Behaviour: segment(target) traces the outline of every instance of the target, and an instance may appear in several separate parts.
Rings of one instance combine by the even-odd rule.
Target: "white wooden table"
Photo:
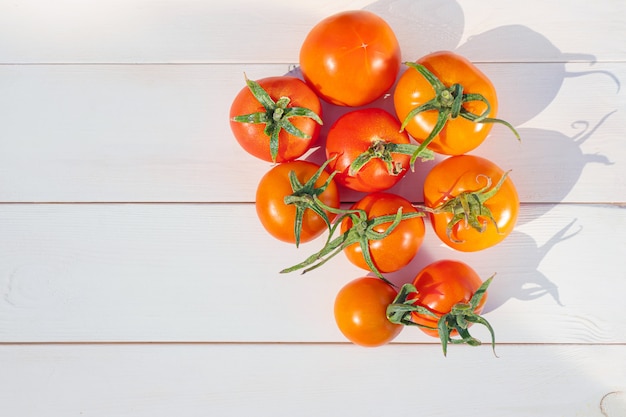
[[[82,1],[2,0],[0,4],[0,415],[8,417],[75,416],[373,416],[388,415],[457,416],[464,407],[470,416],[517,417],[625,417],[626,409],[626,5],[624,1],[368,0],[273,1],[145,0]],[[319,246],[314,242],[297,249],[269,238],[255,217],[254,202],[256,183],[270,165],[247,155],[231,137],[227,112],[234,96],[243,86],[243,72],[253,79],[288,73],[297,63],[299,47],[308,30],[321,19],[340,10],[364,8],[376,12],[393,26],[407,61],[439,49],[455,50],[472,60],[494,81],[500,96],[500,116],[517,126],[524,140],[519,145],[504,127],[496,126],[487,142],[473,153],[488,157],[511,171],[523,203],[517,230],[499,246],[481,253],[462,254],[443,248],[429,228],[421,254],[407,269],[391,275],[396,282],[406,282],[429,261],[450,257],[468,262],[484,277],[496,272],[485,316],[496,329],[498,359],[488,347],[452,346],[445,359],[436,340],[408,328],[390,345],[370,350],[347,343],[335,326],[332,311],[335,293],[348,281],[364,274],[341,256],[308,275],[280,275],[278,271],[299,261]],[[421,201],[419,175],[394,189],[414,201]]]

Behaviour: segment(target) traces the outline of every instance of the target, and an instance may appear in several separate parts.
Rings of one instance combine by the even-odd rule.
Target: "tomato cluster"
[[[380,16],[368,11],[354,9],[325,18],[312,28],[302,44],[299,57],[302,78],[283,75],[253,81],[248,79],[230,107],[230,125],[237,142],[251,155],[274,164],[258,183],[255,206],[261,223],[272,237],[297,245],[328,233],[322,248],[298,264],[280,272],[317,269],[338,253],[344,253],[350,262],[375,276],[363,276],[346,284],[335,299],[335,317],[339,330],[353,343],[365,346],[378,346],[392,341],[405,326],[416,326],[431,336],[439,337],[445,353],[449,343],[480,344],[467,330],[474,322],[487,326],[493,338],[493,328],[480,314],[491,278],[484,281],[466,264],[453,258],[432,262],[399,289],[383,275],[403,269],[417,256],[424,239],[427,220],[440,240],[455,250],[469,252],[484,250],[500,243],[515,227],[520,202],[509,173],[483,157],[467,154],[485,141],[494,123],[504,124],[520,139],[512,125],[496,117],[498,105],[495,88],[487,76],[465,58],[449,51],[436,52],[402,64],[400,46],[391,27]],[[436,154],[444,158],[429,171],[423,182],[423,204],[414,203],[388,190],[413,172],[417,160],[433,160]],[[346,109],[321,138],[323,102]],[[345,188],[365,194],[349,208],[341,208],[340,192]],[[319,166],[304,156],[320,141],[327,160]],[[373,104],[385,95],[393,98],[394,114]]]

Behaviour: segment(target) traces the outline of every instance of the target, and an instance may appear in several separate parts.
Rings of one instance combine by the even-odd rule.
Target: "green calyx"
[[[415,159],[411,161],[411,169],[414,170],[414,161],[419,157],[424,161],[434,159],[434,153],[429,149],[422,149],[417,151],[418,146],[413,144],[399,144],[387,141],[379,138],[373,141],[370,147],[356,158],[350,165],[348,175],[354,176],[369,162],[374,159],[379,159],[384,162],[390,175],[399,175],[403,169],[402,165],[393,160],[393,154],[415,155]]]
[[[246,83],[252,94],[259,102],[263,106],[265,111],[235,116],[231,120],[242,123],[265,124],[264,132],[269,138],[270,154],[273,162],[276,162],[279,146],[279,134],[282,128],[290,134],[297,137],[309,139],[311,136],[296,127],[289,119],[293,117],[307,117],[312,119],[320,125],[324,123],[316,113],[309,109],[301,107],[288,107],[291,100],[289,97],[281,97],[275,102],[264,89],[256,82],[246,77]]]
[[[458,243],[463,243],[452,236],[454,228],[458,223],[462,221],[479,232],[483,232],[487,226],[487,221],[492,222],[499,234],[498,225],[490,209],[484,204],[500,190],[510,171],[506,171],[502,176],[496,185],[492,186],[492,181],[490,177],[483,176],[487,182],[484,187],[476,191],[466,191],[451,199],[439,206],[433,209],[425,209],[434,214],[447,213],[453,214],[452,218],[447,225],[446,233],[448,238],[452,241]],[[482,222],[479,218],[488,219]]]
[[[302,184],[297,177],[294,171],[289,172],[289,178],[293,193],[284,198],[285,205],[295,205],[296,211],[294,225],[295,245],[299,247],[304,213],[308,209],[313,211],[322,218],[330,230],[331,226],[331,222],[326,212],[333,212],[337,210],[324,204],[318,197],[318,196],[324,192],[338,171],[331,173],[325,182],[319,187],[314,186],[332,158],[325,162],[307,182]]]
[[[393,286],[395,285],[387,280],[378,269],[375,265],[371,257],[369,246],[369,241],[385,239],[403,220],[423,216],[424,213],[417,211],[418,212],[403,213],[401,206],[395,214],[379,216],[368,219],[367,214],[364,210],[349,210],[345,211],[337,210],[343,214],[331,228],[328,240],[323,248],[318,252],[310,256],[302,262],[279,272],[283,273],[287,273],[302,269],[304,274],[305,273],[321,266],[333,257],[352,244],[359,244],[365,261],[369,268],[379,278]],[[348,216],[352,222],[352,226],[346,231],[336,238],[332,238],[340,224]],[[386,223],[391,223],[382,233],[375,230],[378,226]]]
[[[387,319],[393,323],[409,326],[416,326],[432,330],[437,330],[440,338],[444,356],[447,356],[447,348],[449,344],[467,344],[471,346],[480,346],[482,342],[469,334],[469,326],[474,323],[482,324],[490,331],[492,349],[495,356],[495,332],[488,321],[475,312],[486,293],[488,287],[495,275],[485,281],[478,289],[467,303],[456,303],[449,312],[440,316],[423,306],[415,303],[415,299],[412,295],[418,292],[414,285],[410,284],[403,285],[395,299],[387,308]],[[412,319],[412,312],[432,317],[437,319],[437,329],[416,323]],[[460,337],[454,339],[451,334],[455,329]]]
[[[415,151],[412,158],[411,165],[420,156],[420,152],[427,147],[430,143],[441,131],[449,120],[462,117],[475,123],[498,123],[507,126],[514,134],[518,140],[521,140],[519,134],[511,124],[501,119],[487,117],[491,110],[491,106],[489,102],[482,94],[474,93],[467,94],[463,92],[463,86],[457,83],[447,87],[430,71],[423,65],[413,62],[404,62],[407,66],[418,71],[431,85],[435,92],[435,97],[429,101],[413,109],[406,117],[402,123],[401,128],[401,132],[416,115],[425,111],[435,110],[438,111],[438,117],[434,127],[429,135]],[[486,110],[481,114],[470,113],[462,104],[472,101],[480,101],[486,104]]]

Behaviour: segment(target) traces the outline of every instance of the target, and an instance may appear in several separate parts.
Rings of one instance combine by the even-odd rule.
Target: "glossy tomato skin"
[[[393,86],[401,66],[401,56],[399,44],[391,27],[380,16],[365,10],[355,10],[337,13],[322,20],[310,30],[301,47],[299,61],[303,76],[309,85],[325,100],[333,104],[344,106],[360,106],[370,103],[381,96]]]
[[[334,305],[334,314],[337,326],[345,337],[355,344],[367,347],[374,347],[386,344],[393,340],[403,329],[402,325],[392,323],[387,319],[386,312],[387,305],[391,304],[398,293],[390,285],[375,277],[362,277],[354,280],[345,285],[337,294]]]
[[[231,119],[236,116],[266,111],[247,86],[237,94],[230,107],[230,127],[236,139],[243,149],[255,157],[273,163],[270,151],[270,137],[264,132],[265,124],[235,122]],[[321,103],[314,91],[301,80],[295,77],[287,76],[277,76],[260,79],[256,81],[269,95],[274,101],[278,101],[281,97],[290,97],[289,107],[299,107],[308,108],[322,118],[322,108]],[[282,128],[279,137],[279,147],[276,159],[277,163],[294,160],[303,155],[318,139],[321,127],[315,120],[305,117],[294,117],[289,119],[293,125],[309,136],[309,138],[301,138],[290,134]]]
[[[294,223],[296,216],[296,206],[285,204],[284,198],[294,193],[289,180],[289,172],[294,171],[300,182],[304,184],[317,172],[320,167],[312,162],[300,160],[274,165],[261,179],[257,188],[255,205],[258,218],[266,231],[277,239],[289,243],[295,243]],[[327,226],[322,218],[311,210],[306,210],[303,217],[300,242],[307,242],[312,240],[327,230]],[[327,188],[318,196],[323,203],[331,207],[338,208],[340,203],[339,191],[335,182],[331,181]],[[322,186],[327,180],[329,175],[323,171],[321,176],[315,183],[316,187]],[[334,218],[333,213],[327,213],[330,220]]]
[[[491,107],[488,117],[495,118],[498,110],[498,102],[495,88],[487,76],[463,56],[447,51],[439,51],[420,58],[416,62],[423,65],[437,77],[447,88],[458,82],[464,87],[463,94],[478,93],[483,95],[488,101]],[[443,129],[428,146],[431,150],[440,154],[451,155],[457,155],[464,154],[476,148],[484,141],[491,130],[493,123],[475,123],[462,117],[457,117],[448,121]],[[413,109],[429,101],[435,97],[433,86],[415,69],[408,68],[399,78],[394,91],[394,104],[397,116],[402,123]],[[434,110],[419,113],[404,127],[414,139],[421,143],[433,130],[437,121],[438,112]],[[473,113],[480,115],[486,110],[486,105],[478,100],[464,103],[463,107]]]
[[[398,271],[409,263],[416,255],[423,242],[425,231],[424,221],[421,216],[402,220],[393,231],[383,239],[369,241],[369,248],[372,260],[377,269],[382,273]],[[368,219],[379,216],[396,214],[399,208],[402,207],[403,213],[418,212],[409,201],[398,195],[386,192],[376,192],[367,195],[353,205],[351,209],[363,209],[367,214]],[[347,246],[344,250],[345,255],[351,263],[365,270],[370,270],[364,258],[360,245],[358,243]],[[344,233],[352,224],[351,219],[347,218],[342,221],[341,229]],[[391,222],[376,226],[375,231],[382,233],[387,230]]]
[[[453,306],[458,303],[468,303],[474,294],[483,283],[478,274],[468,265],[459,261],[447,259],[433,262],[420,271],[413,280],[413,284],[418,291],[414,296],[414,304],[424,306],[440,317],[450,312]],[[436,329],[432,330],[420,327],[423,332],[434,337],[439,337],[436,318],[416,312],[412,312],[411,317],[413,322]],[[480,314],[487,299],[486,292],[474,312]],[[459,334],[455,329],[451,335]]]
[[[486,226],[482,232],[471,227],[464,221],[459,221],[453,229],[450,238],[447,234],[447,227],[453,216],[451,213],[430,214],[431,223],[437,236],[447,245],[457,250],[465,252],[475,252],[494,246],[506,238],[514,229],[517,219],[520,205],[517,191],[511,179],[508,175],[501,187],[495,195],[485,201],[484,206],[490,210],[498,227],[490,220],[482,216],[478,217]],[[424,202],[427,207],[434,208],[465,191],[475,191],[479,190],[487,185],[487,178],[491,178],[492,188],[501,179],[505,172],[495,164],[485,158],[473,155],[458,155],[445,159],[434,167],[426,176],[423,189],[424,195]]]
[[[373,192],[387,190],[396,184],[403,178],[410,166],[410,155],[396,153],[392,154],[393,163],[398,169],[398,174],[390,173],[386,164],[379,158],[372,159],[354,175],[349,175],[349,168],[353,161],[376,143],[382,141],[400,144],[410,144],[410,137],[404,132],[400,132],[400,123],[395,117],[385,110],[378,108],[366,108],[349,112],[341,116],[330,128],[326,140],[326,154],[328,159],[334,158],[328,165],[328,171],[340,171],[334,178],[338,184],[359,192]]]

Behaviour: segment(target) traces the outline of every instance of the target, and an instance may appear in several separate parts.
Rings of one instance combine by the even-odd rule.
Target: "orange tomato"
[[[301,47],[299,57],[300,67],[304,78],[320,97],[333,104],[344,106],[359,106],[367,104],[380,97],[393,86],[401,66],[401,57],[399,44],[391,27],[380,16],[365,10],[344,11],[323,19],[310,30]]]
[[[520,205],[516,189],[508,174],[492,162],[482,157],[471,155],[458,155],[445,159],[434,167],[426,176],[423,188],[425,205],[436,212],[429,214],[432,226],[440,239],[449,246],[459,251],[470,252],[482,250],[496,245],[509,235],[515,227]]]
[[[320,169],[318,165],[308,161],[298,160],[279,164],[270,169],[261,179],[257,188],[255,205],[257,214],[264,228],[273,236],[282,241],[290,243],[297,243],[310,241],[324,232],[329,227],[323,217],[305,206],[301,214],[301,221],[298,241],[296,232],[298,211],[297,204],[286,204],[285,198],[297,194],[302,195],[301,190],[294,190],[289,176],[292,171],[300,184],[306,185]],[[309,196],[315,193],[320,200],[326,205],[333,208],[338,208],[340,203],[338,188],[332,179],[328,182],[329,174],[323,169],[318,179],[314,181],[306,192]],[[332,221],[336,214],[325,211],[328,220]],[[319,189],[328,183],[324,189]]]
[[[423,242],[425,231],[423,217],[414,217],[401,221],[386,237],[376,240],[369,240],[367,247],[374,265],[380,273],[398,271],[409,263],[416,255]],[[396,214],[401,206],[404,214],[417,212],[410,202],[401,196],[385,192],[375,192],[367,195],[350,208],[364,210],[369,220],[376,217]],[[344,252],[349,261],[362,269],[371,270],[364,257],[362,246],[358,242],[345,247]],[[346,217],[341,224],[341,230],[343,234],[354,225],[350,217]],[[373,231],[380,233],[386,232],[392,222],[387,222],[374,227]]]
[[[337,294],[334,305],[334,315],[337,326],[344,336],[353,343],[363,346],[370,347],[380,346],[390,342],[402,331],[403,326],[391,323],[386,316],[386,308],[393,301],[397,294],[395,289],[380,279],[373,277],[362,277],[354,280],[345,285]]]
[[[396,114],[406,130],[416,141],[422,143],[435,131],[440,115],[446,112],[445,123],[429,144],[428,148],[437,153],[449,155],[457,155],[466,153],[478,147],[485,139],[491,130],[494,122],[509,123],[495,119],[498,109],[498,102],[495,87],[485,74],[464,57],[449,51],[441,51],[424,56],[416,61],[439,80],[440,85],[436,89],[432,81],[415,68],[409,67],[399,78],[394,91],[394,103]],[[423,111],[411,115],[412,110],[431,102],[436,108]],[[490,109],[485,115],[488,119],[484,122],[477,122],[473,120],[488,110],[485,100],[489,103]],[[453,106],[458,95],[457,104],[461,104],[456,115]],[[476,94],[481,95],[484,100],[476,98]],[[462,90],[457,90],[455,86],[461,86]]]

